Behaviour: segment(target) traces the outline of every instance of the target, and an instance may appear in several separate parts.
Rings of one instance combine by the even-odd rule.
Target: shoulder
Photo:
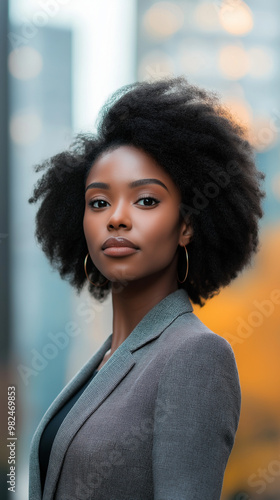
[[[170,356],[192,359],[191,358],[203,360],[205,358],[210,362],[212,358],[230,358],[235,364],[235,357],[230,343],[224,338],[214,332],[210,329],[193,313],[188,313],[177,317],[173,323],[168,328],[164,335],[164,341],[167,344],[170,351]]]
[[[214,388],[227,386],[232,393],[239,405],[241,397],[238,371],[234,353],[231,346],[227,340],[215,333],[202,323],[194,313],[188,313],[177,318],[170,327],[169,332],[166,332],[165,338],[168,351],[168,356],[164,367],[161,373],[160,386],[168,385],[172,379],[175,386],[187,387],[191,384],[198,386],[206,386]]]
[[[158,381],[156,404],[156,414],[163,418],[162,413],[166,415],[167,411],[165,401],[170,409],[171,405],[175,412],[174,419],[180,420],[182,428],[185,428],[187,417],[191,425],[198,429],[204,427],[216,435],[222,432],[232,447],[239,420],[241,407],[241,392],[238,371],[233,351],[228,341],[213,332],[195,317],[191,318],[188,313],[188,319],[174,323],[174,331],[168,337],[173,338],[173,344],[170,348]]]

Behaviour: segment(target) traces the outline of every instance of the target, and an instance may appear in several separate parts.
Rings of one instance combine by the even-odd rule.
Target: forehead
[[[102,153],[93,164],[87,178],[87,184],[102,177],[102,180],[109,182],[124,180],[125,181],[134,180],[147,177],[155,177],[161,180],[170,187],[176,188],[171,177],[169,175],[152,157],[143,151],[133,146],[128,146],[120,146],[113,150]]]

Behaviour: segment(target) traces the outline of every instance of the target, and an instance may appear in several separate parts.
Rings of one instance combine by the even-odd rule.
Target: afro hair
[[[124,86],[110,96],[101,109],[97,119],[97,133],[78,133],[67,151],[59,153],[35,167],[37,172],[44,171],[43,175],[36,185],[30,203],[41,201],[36,217],[36,238],[52,264],[79,292],[87,281],[83,265],[88,250],[83,230],[84,200],[85,182],[90,169],[96,160],[102,153],[122,145],[131,145],[144,151],[168,172],[181,193],[180,217],[191,223],[194,235],[188,246],[190,266],[187,280],[178,286],[185,289],[193,302],[202,306],[205,301],[231,282],[251,261],[252,256],[259,249],[258,224],[263,214],[261,204],[264,193],[260,187],[265,175],[257,170],[254,159],[254,151],[247,139],[245,130],[235,122],[226,108],[222,106],[216,94],[190,84],[183,75],[152,82],[137,82]],[[103,286],[104,277],[95,266],[91,263],[90,276],[92,281],[100,283],[100,287],[89,283],[89,291],[97,300],[102,301],[106,298],[112,286],[110,281]],[[178,273],[184,276],[185,262],[183,255],[179,255]]]

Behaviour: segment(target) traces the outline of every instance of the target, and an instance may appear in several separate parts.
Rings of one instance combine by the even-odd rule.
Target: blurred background
[[[276,0],[222,0],[208,1],[192,0],[161,2],[148,0],[0,0],[0,53],[1,75],[0,109],[1,131],[0,236],[1,268],[1,419],[2,439],[0,459],[2,473],[1,499],[7,499],[7,386],[16,386],[17,420],[17,445],[16,500],[27,500],[29,447],[32,436],[44,412],[66,383],[91,356],[111,332],[111,298],[99,304],[85,291],[79,296],[52,270],[34,238],[34,217],[36,208],[27,204],[38,175],[34,173],[34,165],[68,147],[73,136],[79,131],[94,131],[98,111],[108,96],[121,86],[139,80],[156,80],[168,75],[185,75],[190,82],[218,92],[240,123],[248,126],[248,138],[255,146],[258,167],[266,174],[265,187],[267,195],[264,205],[265,215],[261,223],[260,251],[249,269],[202,308],[195,307],[195,312],[204,323],[231,343],[237,360],[243,397],[241,417],[234,448],[225,475],[222,500],[280,500],[280,488],[280,210],[279,132],[280,128],[280,2]]]

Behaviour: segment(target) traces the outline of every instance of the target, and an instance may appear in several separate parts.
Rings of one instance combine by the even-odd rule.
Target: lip
[[[125,247],[131,249],[140,249],[134,243],[127,239],[123,237],[111,237],[106,240],[105,241],[102,246],[102,250],[106,250],[104,249],[113,247],[116,248],[116,247],[120,248],[121,247]]]
[[[120,257],[130,255],[138,252],[138,249],[137,249],[133,247],[128,247],[117,246],[113,247],[108,247],[103,250],[104,254],[111,256]]]

